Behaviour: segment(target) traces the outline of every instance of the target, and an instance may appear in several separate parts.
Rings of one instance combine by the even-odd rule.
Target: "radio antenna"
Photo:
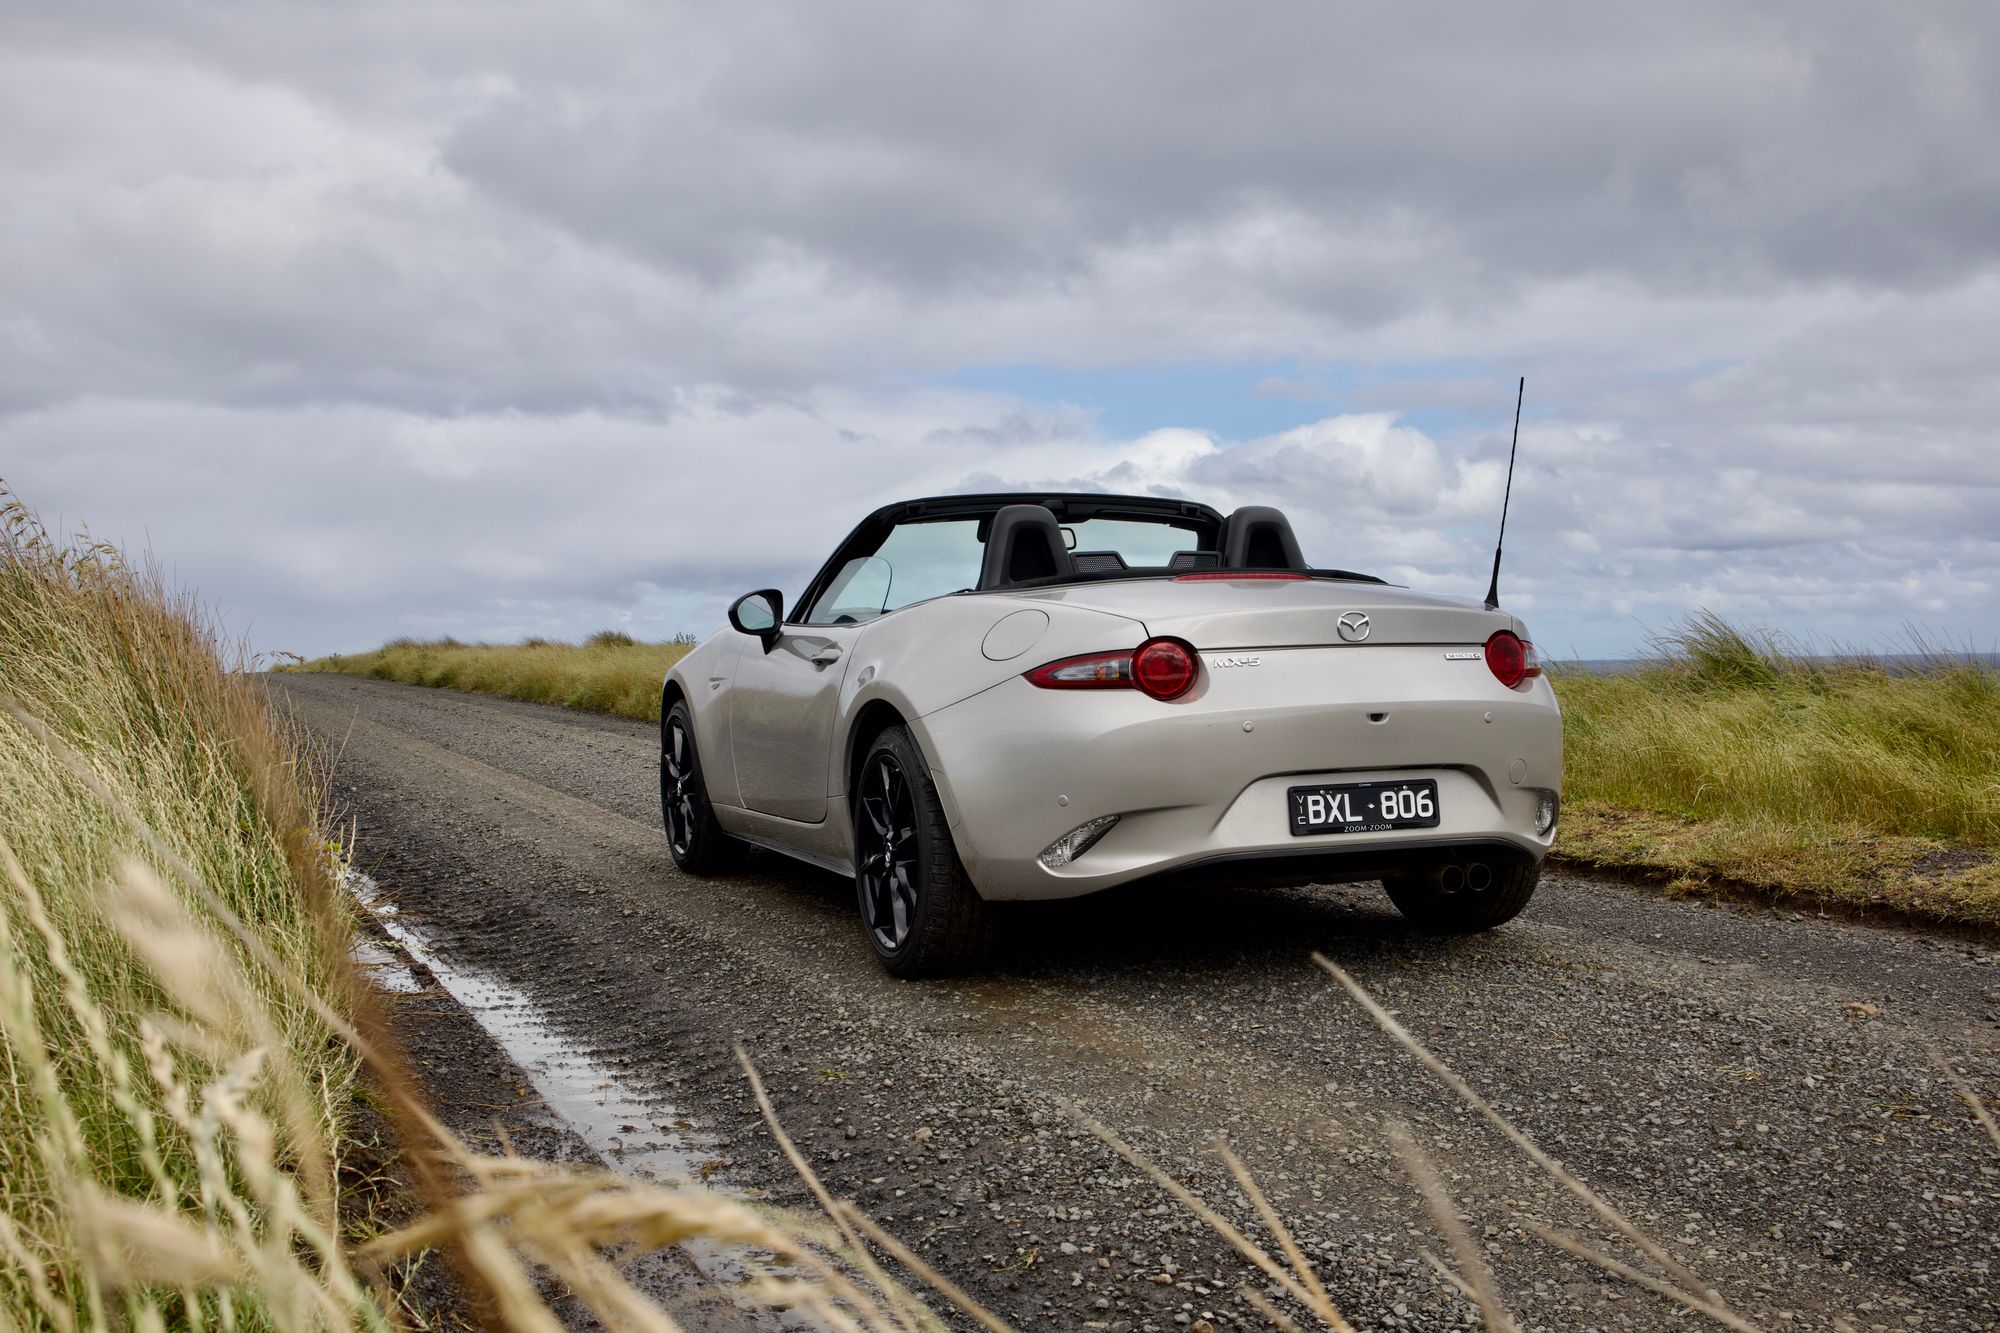
[[[1525,377],[1521,376],[1517,390],[1517,407],[1514,425],[1500,527],[1492,569],[1491,579],[1484,603],[1488,609],[1498,609],[1498,579],[1501,563],[1507,514],[1511,498],[1511,485],[1518,440],[1521,411],[1525,390]]]

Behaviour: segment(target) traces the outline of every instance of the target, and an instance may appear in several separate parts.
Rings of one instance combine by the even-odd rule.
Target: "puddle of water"
[[[751,1192],[707,1184],[708,1175],[726,1163],[711,1139],[697,1132],[668,1099],[642,1089],[559,1034],[536,1002],[510,985],[446,961],[366,874],[348,871],[347,886],[402,949],[425,965],[452,997],[465,1007],[526,1074],[542,1101],[620,1173],[669,1187],[696,1186],[741,1199],[755,1197]],[[753,1276],[741,1249],[692,1239],[680,1247],[705,1277],[725,1290]],[[425,989],[422,981],[386,944],[363,940],[355,954],[370,980],[385,990],[410,994]],[[746,1308],[768,1326],[803,1329],[817,1327],[798,1312]],[[794,1275],[766,1263],[760,1271]]]
[[[371,937],[359,935],[350,950],[350,956],[366,981],[377,989],[391,993],[408,994],[421,992],[423,984],[392,945]]]

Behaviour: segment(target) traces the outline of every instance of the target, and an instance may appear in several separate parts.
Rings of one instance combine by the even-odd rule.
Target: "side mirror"
[[[774,648],[779,638],[783,609],[783,594],[774,588],[745,594],[730,606],[728,616],[731,626],[739,632],[758,638],[767,654]]]

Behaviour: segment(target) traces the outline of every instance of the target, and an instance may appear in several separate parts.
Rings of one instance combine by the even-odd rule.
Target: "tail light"
[[[1198,675],[1198,663],[1193,652],[1187,645],[1172,639],[1154,639],[1141,646],[1133,655],[1133,672],[1138,688],[1155,699],[1168,700],[1180,697],[1193,687]]]
[[[1165,701],[1181,697],[1193,687],[1199,677],[1199,665],[1193,649],[1178,639],[1155,638],[1132,650],[1082,655],[1050,662],[1025,673],[1026,680],[1039,687],[1053,689],[1112,689],[1135,688],[1153,698]]]
[[[1495,678],[1508,688],[1516,688],[1528,679],[1541,674],[1539,658],[1533,645],[1507,630],[1500,630],[1489,637],[1484,646],[1485,661]]]

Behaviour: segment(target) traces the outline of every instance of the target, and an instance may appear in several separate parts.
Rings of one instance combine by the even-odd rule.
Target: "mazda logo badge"
[[[1339,617],[1337,624],[1338,633],[1344,641],[1357,642],[1367,639],[1371,628],[1370,616],[1357,611],[1351,611]]]

